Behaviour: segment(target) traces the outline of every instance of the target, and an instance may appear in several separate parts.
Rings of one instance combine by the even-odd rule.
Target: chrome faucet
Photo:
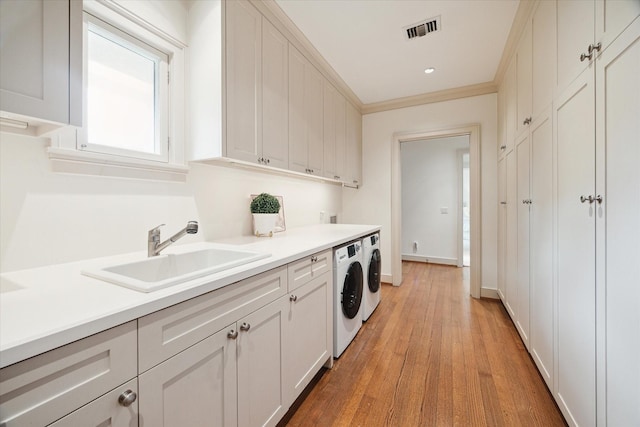
[[[161,224],[148,231],[148,257],[151,257],[159,255],[161,251],[187,234],[196,234],[198,230],[198,221],[189,221],[186,227],[165,241],[161,243],[161,235],[160,228],[166,224]]]

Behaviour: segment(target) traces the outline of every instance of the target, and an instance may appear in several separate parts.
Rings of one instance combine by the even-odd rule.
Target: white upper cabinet
[[[551,105],[554,91],[555,52],[556,42],[556,24],[555,26],[556,12],[555,3],[551,1],[540,1],[533,13],[531,24],[532,50],[532,86],[531,101],[532,105],[531,109],[534,120],[546,109]]]
[[[324,125],[323,129],[324,151],[324,162],[323,169],[325,177],[340,180],[345,178],[346,135],[346,99],[325,79],[324,86],[323,102],[324,106]]]
[[[294,47],[290,45],[289,56],[289,169],[293,171],[317,175],[322,175],[322,169],[324,153],[323,142],[323,79],[321,75],[309,61]]]
[[[288,76],[288,40],[267,20],[263,18],[262,25],[262,146],[260,163],[266,164],[273,167],[288,168],[288,89],[289,85]]]
[[[633,0],[595,0],[585,1],[557,0],[557,86],[560,92],[578,76],[594,59],[598,55],[612,43],[620,33],[632,23],[640,14],[640,2]]]
[[[256,162],[260,155],[262,140],[262,117],[260,113],[262,92],[261,87],[262,65],[262,16],[248,1],[232,1],[225,3],[226,7],[226,125],[227,155],[235,159]]]
[[[572,82],[591,62],[587,59],[580,60],[582,54],[588,54],[589,46],[593,46],[595,17],[594,1],[582,1],[560,0],[557,3],[557,75],[556,80],[559,93]]]
[[[362,184],[362,116],[352,104],[348,102],[346,104],[346,155],[345,178],[343,182],[350,186],[358,186]]]
[[[532,119],[532,39],[531,26],[529,23],[521,37],[516,55],[516,61],[517,103],[516,134],[520,134],[523,130],[528,129],[530,123]]]
[[[82,83],[81,43],[82,37],[82,2],[65,0],[43,0],[35,1],[3,0],[0,4],[0,37],[2,44],[0,51],[0,108],[4,117],[36,125],[48,123],[81,125]]]

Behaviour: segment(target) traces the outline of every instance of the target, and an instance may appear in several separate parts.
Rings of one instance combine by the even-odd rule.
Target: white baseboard
[[[484,298],[496,299],[500,299],[498,294],[497,289],[481,287],[481,297]]]
[[[390,275],[381,274],[381,282],[384,283],[392,284],[393,282],[393,277],[394,276]]]
[[[411,261],[429,263],[437,264],[450,265],[457,266],[457,259],[453,258],[431,257],[427,256],[423,256],[408,254],[402,254],[402,261]]]

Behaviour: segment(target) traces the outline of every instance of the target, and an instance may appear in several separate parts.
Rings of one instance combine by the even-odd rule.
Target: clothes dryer
[[[380,301],[381,289],[380,291],[381,281],[381,262],[379,237],[379,233],[374,234],[366,237],[362,240],[363,254],[363,273],[365,283],[363,293],[363,321],[367,321],[378,305]]]
[[[334,344],[333,355],[336,359],[341,355],[354,338],[362,325],[362,301],[364,282],[363,277],[361,241],[356,241],[334,249]]]

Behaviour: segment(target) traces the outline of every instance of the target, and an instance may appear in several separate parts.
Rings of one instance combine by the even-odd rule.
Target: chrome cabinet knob
[[[581,203],[589,202],[589,204],[591,204],[598,199],[596,198],[595,198],[591,195],[587,196],[581,195],[580,198]],[[601,203],[602,198],[601,196],[597,196],[600,197],[599,203]]]
[[[121,406],[128,407],[133,403],[134,403],[137,398],[137,394],[131,390],[129,389],[128,389],[121,394],[118,399],[118,402]]]
[[[290,297],[290,301],[295,302],[297,301],[298,297],[295,295],[291,295]]]
[[[230,339],[236,339],[238,336],[238,331],[236,331],[232,329],[232,330],[228,332],[227,337]]]
[[[595,200],[599,203],[597,204],[602,204],[603,200],[603,197],[601,195],[597,195],[595,198]]]
[[[241,327],[240,325],[240,330],[243,331],[249,331],[251,327],[251,325],[245,322],[246,323],[242,323]]]

